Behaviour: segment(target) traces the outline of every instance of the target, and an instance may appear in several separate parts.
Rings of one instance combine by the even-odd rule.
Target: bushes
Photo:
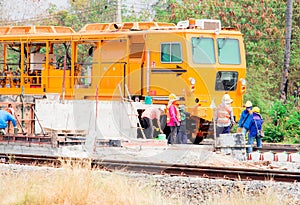
[[[277,142],[296,143],[300,143],[300,112],[299,108],[295,107],[292,99],[285,104],[279,100],[275,101],[271,106],[269,111],[267,113],[267,117],[265,118],[264,129],[265,136],[263,141],[270,142]]]

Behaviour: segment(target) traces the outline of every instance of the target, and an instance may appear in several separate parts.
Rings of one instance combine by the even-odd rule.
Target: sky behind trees
[[[4,0],[0,0],[0,8],[2,12],[2,19],[7,21],[7,23],[12,23],[15,21],[22,21],[37,17],[43,15],[46,11],[51,5],[51,4],[56,6],[58,11],[66,9],[70,7],[69,0],[16,0],[10,1]],[[150,9],[152,4],[158,1],[156,0],[139,0],[141,1],[133,0],[120,0],[122,5],[126,5],[129,10],[133,10],[138,12],[146,8]],[[93,0],[96,1],[104,1],[102,0]],[[112,2],[117,0],[111,0]],[[107,1],[110,3],[110,0]]]
[[[55,6],[60,9],[64,9],[68,7],[68,0],[15,0],[11,1],[5,0],[0,0],[0,6],[2,14],[2,18],[6,17],[4,18],[10,21],[18,21],[35,17],[45,12],[47,8],[49,8],[51,4],[57,5]]]

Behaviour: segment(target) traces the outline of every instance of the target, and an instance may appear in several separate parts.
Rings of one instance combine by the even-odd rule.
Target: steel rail
[[[257,169],[251,168],[224,167],[210,166],[193,165],[173,164],[151,163],[140,162],[124,161],[95,161],[94,159],[93,164],[102,167],[108,168],[109,170],[113,170],[120,169],[125,171],[144,172],[156,174],[167,174],[172,176],[174,175],[199,177],[203,177],[207,178],[216,179],[243,180],[249,181],[254,180],[258,180],[263,181],[268,180],[286,182],[300,182],[300,172],[295,172],[276,170]]]
[[[93,168],[104,168],[107,170],[114,171],[118,170],[123,171],[127,171],[139,173],[156,174],[163,174],[173,176],[179,176],[198,177],[214,179],[221,179],[249,181],[256,180],[264,181],[268,180],[286,182],[300,182],[300,172],[295,172],[278,170],[260,169],[251,168],[229,167],[208,166],[198,165],[172,164],[146,162],[128,161],[94,159],[82,158],[74,158],[58,156],[33,155],[13,154],[0,153],[0,158],[5,159],[6,163],[19,163],[39,165],[42,164],[54,165],[59,166],[64,160],[68,160],[76,162],[89,162]]]
[[[283,152],[290,153],[295,153],[300,152],[300,145],[298,144],[299,145],[280,144],[263,144],[263,146],[262,148],[258,148],[254,147],[253,149],[254,151],[267,152],[279,153]]]

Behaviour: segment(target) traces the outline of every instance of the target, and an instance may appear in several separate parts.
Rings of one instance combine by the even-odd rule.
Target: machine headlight
[[[195,85],[196,81],[194,78],[190,77],[189,80],[191,84],[191,85]]]
[[[240,81],[241,81],[241,85],[246,85],[246,80],[243,78],[241,78]]]

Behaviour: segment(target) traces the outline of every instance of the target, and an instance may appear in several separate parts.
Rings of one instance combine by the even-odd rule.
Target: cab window
[[[168,43],[162,43],[161,46],[161,62],[164,63],[181,63],[182,61],[182,48],[180,43],[177,43],[172,42]]]
[[[211,38],[198,37],[194,37],[191,39],[192,47],[192,58],[194,63],[197,64],[215,64],[215,61],[216,63],[215,57],[214,40]]]
[[[219,71],[218,73],[217,71],[216,79],[215,90],[218,91],[232,91],[236,90],[237,82],[238,78],[238,74],[237,72],[223,71]]]
[[[218,60],[220,64],[239,64],[241,63],[240,52],[240,48],[238,39],[223,38],[219,38],[217,39],[218,55]]]

